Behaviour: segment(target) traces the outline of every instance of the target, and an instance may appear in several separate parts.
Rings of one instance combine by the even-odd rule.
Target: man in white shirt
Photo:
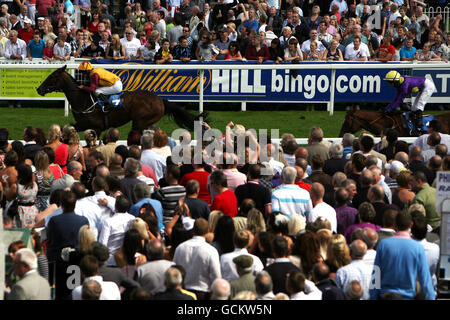
[[[310,39],[307,40],[303,42],[301,47],[301,51],[304,52],[310,51],[310,45],[313,40],[315,43],[316,41],[318,50],[322,52],[323,51],[325,50],[325,46],[323,45],[321,41],[318,40],[318,32],[316,29],[312,29],[309,33]]]
[[[346,47],[345,52],[345,57],[344,55],[345,60],[350,61],[367,61],[370,57],[370,53],[368,48],[367,45],[361,42],[361,38],[359,35],[355,35],[357,36],[354,36],[353,43],[350,44]]]
[[[325,195],[325,190],[324,186],[320,183],[314,182],[311,187],[310,192],[312,202],[314,207],[311,212],[307,217],[307,222],[312,223],[319,218],[325,219],[329,221],[331,225],[332,230],[330,231],[337,233],[337,221],[336,212],[333,207],[332,207],[323,201],[324,193]]]
[[[391,190],[384,180],[385,178],[381,173],[381,171],[379,167],[374,165],[369,168],[372,172],[374,176],[374,182],[382,187],[386,196],[388,200],[389,204],[392,204],[392,192]]]
[[[318,39],[320,42],[328,47],[333,39],[333,36],[327,32],[329,26],[328,22],[324,20],[322,20],[319,24],[319,28]],[[325,45],[324,43],[325,41]]]
[[[125,31],[125,37],[120,40],[125,50],[125,58],[128,59],[135,59],[138,50],[141,46],[140,40],[136,38],[135,38],[134,34],[135,34],[134,30],[131,28],[127,28]]]
[[[92,181],[92,189],[94,192],[94,196],[86,197],[85,200],[96,204],[100,206],[101,212],[102,220],[105,220],[113,216],[115,212],[115,203],[116,199],[110,196],[106,195],[105,191],[107,187],[107,183],[105,178],[99,176],[98,172],[100,168],[97,168],[97,175]]]
[[[9,33],[9,40],[6,41],[5,46],[4,55],[6,59],[21,60],[25,59],[25,58],[27,54],[26,48],[27,48],[26,42],[23,40],[18,38],[18,32],[15,30],[11,30]]]
[[[80,264],[80,268],[82,273],[84,277],[84,282],[91,280],[97,281],[100,285],[102,289],[100,300],[121,300],[121,296],[120,291],[116,283],[109,281],[104,281],[102,276],[98,275],[99,265],[98,260],[95,256],[91,255],[87,255],[82,258]],[[82,285],[78,285],[72,292],[72,300],[81,300],[82,292]]]
[[[289,275],[286,280],[286,288],[290,295],[290,300],[322,300],[322,291],[317,288],[315,284],[311,281],[307,280],[303,273],[299,271],[291,271]]]
[[[235,263],[232,261],[235,257],[243,255],[250,255],[253,259],[252,272],[256,277],[256,274],[264,269],[264,267],[261,261],[258,257],[248,253],[247,249],[246,249],[249,245],[249,235],[247,231],[241,230],[236,232],[233,237],[233,241],[235,248],[234,252],[227,253],[220,256],[221,269],[222,277],[230,283],[235,280],[239,279],[239,275],[237,273]]]
[[[128,229],[131,222],[136,217],[128,213],[130,206],[130,201],[124,196],[122,195],[116,198],[115,205],[115,209],[116,213],[112,217],[108,218],[103,221],[103,226],[99,236],[99,242],[108,247],[109,253],[109,257],[106,263],[108,265],[116,265],[114,255],[120,248],[122,244],[124,237],[125,233]]]
[[[362,240],[366,243],[367,247],[367,251],[363,258],[363,261],[367,264],[373,267],[375,259],[376,255],[376,250],[374,249],[378,241],[378,233],[374,230],[370,228],[366,227],[363,229],[362,236]]]
[[[84,186],[80,184],[76,184],[71,187],[79,189],[74,191],[77,195],[77,200],[75,209],[75,213],[80,216],[84,216],[88,219],[90,227],[91,227],[96,239],[98,239],[98,236],[102,230],[103,224],[103,218],[102,209],[104,208],[99,205],[98,201],[101,197],[97,198],[96,195],[87,198],[83,197],[83,192],[86,192]],[[105,180],[102,178],[97,177],[94,179],[100,179]],[[101,193],[106,197],[107,194]]]
[[[145,165],[150,166],[154,170],[156,177],[158,181],[164,176],[164,172],[166,167],[166,159],[162,156],[158,154],[151,150],[153,143],[153,135],[143,135],[141,138],[141,144],[142,150],[140,162]]]
[[[307,217],[311,212],[313,208],[310,194],[304,189],[295,184],[295,179],[297,175],[297,170],[293,167],[285,167],[282,172],[281,177],[282,185],[273,191],[272,196],[272,212],[279,211],[288,217],[290,217],[295,214],[299,214],[304,217]]]
[[[184,284],[186,289],[195,293],[199,300],[205,300],[209,291],[211,285],[216,278],[221,278],[220,261],[218,252],[214,247],[207,243],[205,237],[208,232],[208,223],[204,218],[200,218],[195,221],[193,230],[194,234],[193,238],[182,243],[176,248],[173,260],[175,264],[183,266],[186,270],[186,274]]]
[[[446,134],[440,132],[442,128],[441,124],[438,120],[434,119],[428,123],[427,129],[427,133],[420,136],[410,145],[409,150],[410,150],[415,146],[417,146],[421,147],[422,151],[424,151],[432,149],[432,147],[427,143],[428,137],[432,132],[438,132],[440,136],[440,143],[446,145],[450,150],[450,135]]]
[[[346,14],[348,10],[348,6],[345,0],[333,0],[330,4],[329,10],[331,13],[333,5],[337,5],[339,8],[339,14],[341,14],[341,16]]]
[[[370,297],[369,291],[370,285],[372,279],[372,275],[373,265],[369,265],[362,260],[367,251],[367,245],[363,241],[358,239],[352,242],[349,247],[350,247],[351,256],[352,260],[351,263],[337,270],[336,275],[334,280],[339,287],[345,292],[347,291],[348,287],[351,283],[354,280],[358,281],[363,288],[363,300],[368,300]]]

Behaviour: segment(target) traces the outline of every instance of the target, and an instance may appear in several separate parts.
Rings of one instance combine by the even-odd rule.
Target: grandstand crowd
[[[194,147],[185,149],[193,153],[180,163],[174,153],[176,142],[154,124],[141,135],[130,131],[126,145],[118,144],[120,133],[116,127],[108,129],[100,142],[94,130],[85,130],[83,144],[75,127],[54,125],[47,130],[29,126],[24,129],[23,141],[9,141],[8,129],[0,129],[0,193],[2,201],[4,228],[27,228],[31,230],[32,248],[21,240],[6,244],[11,265],[6,274],[6,298],[11,300],[84,299],[120,300],[301,300],[436,299],[438,290],[439,250],[441,214],[436,206],[436,171],[450,171],[450,135],[441,133],[441,123],[431,120],[427,133],[417,138],[411,145],[400,139],[394,129],[384,129],[379,144],[365,131],[358,137],[346,132],[341,143],[329,143],[320,127],[310,128],[307,146],[299,146],[293,134],[285,133],[279,143],[263,143],[242,125],[229,122],[225,135],[203,140],[199,159]],[[186,130],[179,139],[184,145],[189,144],[192,138]],[[213,157],[201,157],[211,151],[210,145],[215,145]],[[244,147],[245,160],[239,160],[240,147]],[[245,141],[244,146],[236,145],[235,141]]]
[[[359,0],[355,1],[337,0],[286,0],[221,0],[214,2],[199,0],[161,0],[133,1],[97,0],[61,1],[50,0],[0,1],[0,55],[8,59],[21,60],[39,58],[55,61],[66,61],[72,57],[79,58],[147,61],[157,63],[170,63],[174,60],[189,61],[252,60],[261,63],[265,61],[298,63],[307,61],[448,61],[450,56],[450,33],[445,33],[445,22],[441,13],[431,18],[423,12],[426,5],[445,5],[445,1],[390,0]]]

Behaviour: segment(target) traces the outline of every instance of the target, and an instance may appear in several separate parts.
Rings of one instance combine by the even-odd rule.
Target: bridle
[[[364,124],[368,127],[371,127],[381,119],[385,118],[385,117],[391,120],[392,122],[392,127],[390,127],[396,129],[394,128],[400,127],[400,125],[397,120],[396,120],[392,117],[388,115],[381,115],[376,118],[373,120],[367,120],[357,116],[357,115],[353,113],[348,116],[351,118],[350,129],[350,131],[353,131],[353,125],[355,120],[356,120]]]

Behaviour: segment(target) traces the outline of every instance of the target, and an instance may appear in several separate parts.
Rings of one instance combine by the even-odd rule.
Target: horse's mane
[[[64,72],[69,78],[73,83],[74,85],[79,86],[80,84],[70,73],[66,72]]]

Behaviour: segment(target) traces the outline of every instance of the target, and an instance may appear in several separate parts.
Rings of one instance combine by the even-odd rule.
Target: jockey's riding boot
[[[98,97],[102,100],[104,104],[104,108],[110,108],[111,106],[109,102],[109,101],[108,97],[103,94],[99,94]]]
[[[413,129],[411,133],[412,136],[420,136],[422,133],[422,110],[417,110],[413,112],[412,111],[413,117],[412,121],[413,127]]]

